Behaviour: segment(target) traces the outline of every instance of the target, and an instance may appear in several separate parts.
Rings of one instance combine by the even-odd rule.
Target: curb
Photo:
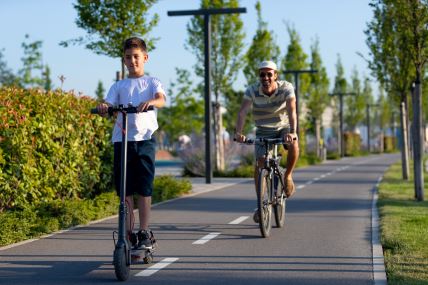
[[[372,199],[371,224],[372,234],[371,238],[372,246],[372,262],[374,285],[387,285],[387,280],[382,246],[380,242],[379,225],[379,215],[377,207],[378,195],[378,191],[379,185],[383,178],[381,176],[372,191],[373,196]]]

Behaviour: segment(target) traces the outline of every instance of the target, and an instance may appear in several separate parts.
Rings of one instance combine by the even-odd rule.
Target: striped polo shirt
[[[289,128],[289,119],[286,112],[287,100],[295,96],[293,85],[289,82],[285,81],[277,81],[278,87],[273,94],[269,96],[263,93],[260,82],[248,87],[245,93],[244,98],[253,102],[253,116],[257,130],[280,130],[285,128]]]

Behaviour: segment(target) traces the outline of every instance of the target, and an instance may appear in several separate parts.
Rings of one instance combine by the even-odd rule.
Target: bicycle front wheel
[[[285,214],[286,206],[286,200],[285,193],[282,181],[283,177],[282,173],[281,171],[281,176],[276,176],[274,180],[278,180],[276,184],[276,192],[275,190],[276,196],[273,198],[275,199],[273,209],[274,209],[274,213],[276,224],[277,227],[280,228],[284,226],[286,212]]]
[[[259,180],[257,192],[258,200],[259,227],[262,235],[262,237],[266,238],[270,236],[270,233],[272,225],[272,203],[271,199],[272,183],[270,174],[268,170],[262,169],[259,176]]]

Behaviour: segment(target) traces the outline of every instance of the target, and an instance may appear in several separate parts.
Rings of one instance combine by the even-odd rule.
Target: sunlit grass
[[[401,162],[394,165],[387,171],[379,188],[379,200],[378,205],[380,210],[381,222],[381,241],[383,246],[388,280],[388,284],[428,284],[428,201],[418,202],[414,199],[414,187],[413,180],[407,181],[402,181]],[[425,173],[425,194],[428,188],[427,177]]]

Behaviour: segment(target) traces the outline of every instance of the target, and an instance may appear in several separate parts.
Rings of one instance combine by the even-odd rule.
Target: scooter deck
[[[154,249],[142,249],[140,250],[136,249],[132,249],[131,252],[131,260],[133,264],[136,264],[141,262],[142,259],[143,261],[143,263],[148,264],[152,262],[153,258]]]

